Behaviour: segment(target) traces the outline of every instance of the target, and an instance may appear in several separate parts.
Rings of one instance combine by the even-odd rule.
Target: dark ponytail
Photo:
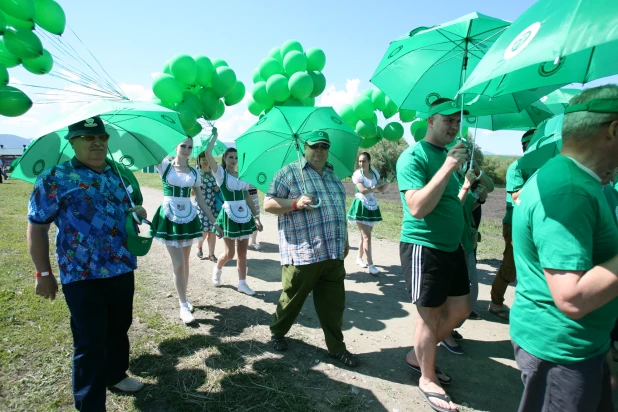
[[[231,152],[237,152],[237,149],[232,147],[230,147],[226,149],[222,156],[222,160],[221,161],[223,169],[226,170],[226,168],[225,157]]]

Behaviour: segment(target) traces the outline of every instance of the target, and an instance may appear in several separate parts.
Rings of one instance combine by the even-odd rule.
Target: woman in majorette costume
[[[239,180],[237,171],[238,159],[237,149],[229,148],[224,152],[220,167],[211,154],[217,139],[217,132],[213,128],[213,135],[206,150],[206,157],[224,198],[224,204],[217,218],[217,224],[222,228],[225,247],[224,253],[219,256],[218,261],[213,267],[212,280],[215,286],[221,286],[222,267],[237,254],[237,268],[239,281],[237,290],[250,296],[256,295],[254,291],[249,287],[246,281],[247,271],[247,250],[250,237],[257,228],[260,232],[263,228],[258,215],[248,193],[249,183]]]
[[[356,187],[356,191],[355,198],[350,207],[347,213],[347,220],[351,223],[356,223],[361,233],[360,245],[358,249],[357,264],[363,268],[368,268],[369,274],[376,275],[380,271],[374,266],[371,251],[371,233],[373,228],[378,222],[382,221],[381,213],[376,199],[374,195],[375,191],[383,192],[386,187],[386,183],[379,184],[380,176],[376,169],[371,168],[371,157],[369,153],[363,152],[358,156],[359,169],[354,172],[352,180]],[[366,256],[367,264],[363,260],[363,256]]]
[[[214,230],[221,236],[221,228],[216,224],[216,220],[204,200],[204,196],[201,192],[199,174],[197,170],[189,166],[188,161],[194,144],[191,138],[187,138],[176,147],[176,155],[171,161],[166,158],[156,167],[162,179],[164,198],[152,221],[151,234],[156,240],[165,244],[172,260],[175,287],[177,291],[180,304],[180,318],[186,324],[192,323],[195,319],[192,314],[193,307],[187,298],[187,292],[189,273],[189,258],[192,244],[199,242],[202,237],[202,226],[197,209],[191,201],[191,188],[195,190],[197,202],[202,212],[214,226]]]

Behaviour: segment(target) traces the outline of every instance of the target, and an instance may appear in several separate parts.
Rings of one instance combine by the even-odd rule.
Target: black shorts
[[[408,294],[414,304],[424,307],[439,307],[444,304],[448,296],[464,296],[470,294],[470,286],[464,252],[461,244],[455,252],[446,252],[436,249],[410,243],[400,242],[400,256],[402,268]]]

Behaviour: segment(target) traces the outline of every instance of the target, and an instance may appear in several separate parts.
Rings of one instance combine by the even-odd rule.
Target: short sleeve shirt
[[[450,176],[448,183],[440,200],[435,208],[428,215],[421,219],[415,218],[409,211],[405,197],[405,192],[409,190],[419,190],[426,186],[446,160],[447,152],[443,149],[422,140],[418,143],[406,149],[399,157],[396,168],[399,188],[404,214],[400,242],[416,244],[448,252],[455,251],[459,246],[463,231],[464,222],[463,209],[458,194],[459,185],[454,175]]]
[[[603,191],[608,202],[608,205],[610,209],[610,213],[611,213],[617,225],[618,225],[618,192],[615,186],[611,184],[604,185]]]
[[[516,295],[510,318],[512,339],[527,352],[541,359],[552,362],[566,364],[582,361],[603,354],[608,350],[610,333],[618,314],[618,298],[578,320],[571,319],[559,310],[554,302],[542,269],[586,271],[614,257],[618,252],[618,231],[599,179],[593,172],[567,157],[560,155],[548,161],[527,183],[519,198],[522,202],[514,209],[513,222],[513,242],[518,284],[515,290]]]
[[[136,258],[127,250],[127,234],[125,230],[125,224],[130,202],[119,177],[109,165],[99,174],[74,159],[52,167],[44,171],[37,179],[28,205],[28,221],[33,224],[48,224],[53,222],[57,228],[55,244],[61,283],[66,284],[77,281],[112,277],[129,272],[137,268]]]

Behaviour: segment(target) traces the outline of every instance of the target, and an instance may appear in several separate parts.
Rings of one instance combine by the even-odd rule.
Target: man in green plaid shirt
[[[276,173],[265,197],[264,207],[265,211],[279,215],[278,226],[283,289],[271,327],[273,349],[284,352],[288,347],[285,336],[295,321],[309,293],[313,291],[315,309],[324,333],[329,356],[338,359],[347,366],[354,367],[359,365],[358,358],[346,350],[342,330],[345,296],[344,280],[345,274],[344,259],[349,251],[345,203],[346,198],[343,186],[333,171],[333,167],[327,162],[330,140],[325,131],[316,131],[309,134],[304,144],[305,156],[300,165],[296,162],[286,166]],[[315,206],[316,200],[320,202],[319,207]]]

